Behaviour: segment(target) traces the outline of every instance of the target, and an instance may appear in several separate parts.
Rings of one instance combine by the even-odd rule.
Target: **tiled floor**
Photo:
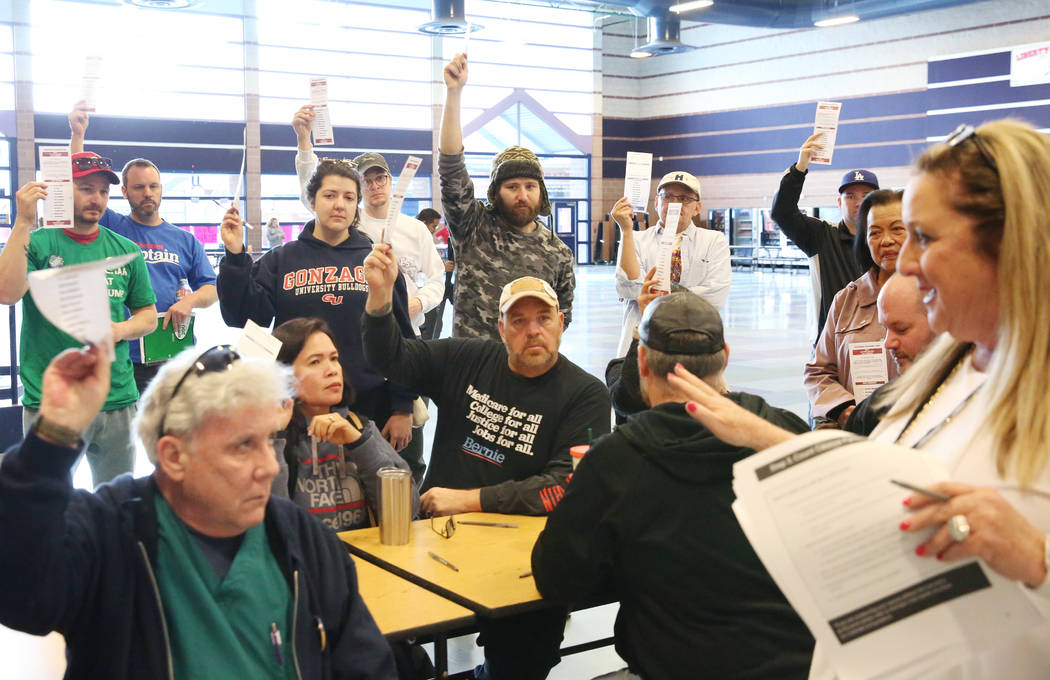
[[[810,355],[814,322],[808,272],[736,271],[724,315],[727,342],[731,348],[728,377],[731,388],[758,393],[775,405],[788,408],[805,418],[808,404],[801,383],[802,366]],[[612,266],[579,267],[573,321],[563,338],[562,351],[567,357],[600,378],[617,347],[622,324],[623,307],[615,295]],[[566,657],[550,676],[551,680],[580,680],[619,668],[624,665],[611,647]],[[565,644],[574,644],[611,635],[615,604],[573,614],[567,629]],[[207,346],[224,342],[235,342],[240,330],[225,328],[216,306],[203,312],[197,322],[200,345]],[[449,660],[453,672],[471,667],[483,658],[470,636],[450,641]],[[86,466],[80,466],[74,479],[79,487],[90,484]],[[143,454],[139,456],[136,473],[148,474],[151,467]],[[451,328],[451,308],[446,309],[445,329]],[[433,418],[425,438],[432,441]]]

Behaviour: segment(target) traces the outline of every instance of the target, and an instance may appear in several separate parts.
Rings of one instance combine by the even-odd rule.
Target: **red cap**
[[[71,176],[75,179],[85,177],[91,174],[100,172],[105,173],[110,184],[120,184],[120,178],[111,170],[112,162],[110,159],[104,158],[93,152],[79,152],[72,155],[73,167]],[[99,159],[97,163],[93,163],[85,169],[79,169],[76,160],[82,158],[90,158]]]

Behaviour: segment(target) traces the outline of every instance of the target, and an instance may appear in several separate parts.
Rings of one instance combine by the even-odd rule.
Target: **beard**
[[[505,220],[515,227],[520,228],[526,227],[534,221],[538,215],[538,206],[534,206],[523,203],[518,203],[513,206],[509,206],[503,201],[502,197],[498,196],[496,199],[498,211]]]
[[[142,201],[131,205],[131,211],[133,215],[141,220],[152,220],[156,215],[159,209],[159,200],[155,203]]]

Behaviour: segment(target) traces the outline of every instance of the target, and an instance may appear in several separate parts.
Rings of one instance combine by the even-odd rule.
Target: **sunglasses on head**
[[[169,399],[169,403],[173,401],[183,384],[191,374],[199,377],[209,373],[221,372],[229,369],[234,362],[242,357],[229,345],[220,345],[208,349],[197,358],[184,373],[176,384]],[[159,436],[163,436],[166,412],[159,425]]]
[[[972,140],[980,153],[987,164],[998,177],[999,172],[994,158],[984,144],[973,125],[961,124],[949,135],[943,140],[951,147],[956,147],[968,140]]]
[[[72,159],[73,166],[79,171],[83,171],[95,168],[104,170],[108,170],[112,168],[112,160],[108,158],[88,156],[86,157],[80,157]]]

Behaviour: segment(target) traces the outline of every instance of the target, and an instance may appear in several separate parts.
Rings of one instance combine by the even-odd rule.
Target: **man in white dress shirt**
[[[722,308],[727,300],[732,275],[729,244],[725,235],[718,231],[696,228],[692,223],[693,217],[699,214],[702,206],[700,184],[696,177],[686,171],[674,171],[663,176],[657,188],[656,208],[659,220],[657,224],[637,234],[632,231],[633,210],[627,197],[621,198],[610,212],[622,232],[619,261],[616,273],[616,287],[619,297],[627,303],[618,357],[625,355],[640,317],[637,300],[648,272],[658,265],[661,238],[669,204],[675,202],[682,204],[671,259],[671,283],[677,283],[702,297],[716,307]]]

